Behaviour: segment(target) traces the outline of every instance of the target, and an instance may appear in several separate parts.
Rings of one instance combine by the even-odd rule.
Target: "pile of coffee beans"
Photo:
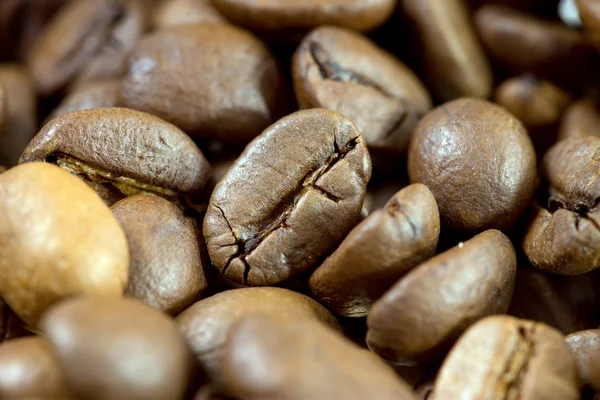
[[[587,0],[0,0],[0,400],[600,400],[600,1]]]

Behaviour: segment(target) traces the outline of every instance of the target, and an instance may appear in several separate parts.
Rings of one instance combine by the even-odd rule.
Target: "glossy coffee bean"
[[[458,341],[444,362],[436,380],[432,400],[459,399],[471,400],[487,398],[516,398],[525,400],[554,399],[574,400],[579,398],[578,386],[575,363],[559,332],[543,324],[506,316],[494,316],[485,319],[472,326]]]
[[[590,359],[600,352],[600,330],[596,329],[589,329],[591,330],[577,331],[565,337],[565,342],[571,353],[576,363],[579,382],[583,385],[589,384],[590,378],[589,380],[590,373],[588,369],[589,365]]]
[[[225,18],[219,14],[211,3],[211,0],[163,0],[157,8],[156,6],[152,12],[152,23],[156,30],[173,26],[198,23],[202,22],[215,23],[226,23]]]
[[[322,258],[330,252],[358,220],[371,170],[370,159],[363,139],[353,123],[341,114],[321,109],[313,109],[294,113],[272,125],[246,147],[244,152],[216,187],[212,195],[204,222],[204,234],[212,262],[225,276],[239,283],[251,285],[274,285],[295,277],[316,267]]]
[[[128,68],[122,84],[122,104],[127,107],[154,114],[174,124],[193,136],[228,141],[248,142],[275,120],[283,115],[282,108],[285,98],[283,79],[276,60],[264,44],[247,31],[229,25],[200,23],[190,25],[178,26],[154,32],[143,38],[134,49],[128,60]]]
[[[309,284],[313,297],[337,314],[350,317],[359,317],[366,316],[372,304],[399,278],[414,267],[434,255],[440,231],[439,213],[433,196],[425,185],[415,184],[402,189],[390,199],[384,208],[373,212],[350,232],[341,244],[311,276]]]
[[[391,362],[407,365],[429,361],[440,356],[471,324],[488,315],[505,313],[508,309],[514,288],[516,268],[516,255],[510,240],[499,231],[489,230],[423,263],[403,277],[393,286],[372,306],[367,319],[368,326],[367,343],[372,350]]]
[[[179,315],[176,320],[190,347],[212,380],[219,381],[221,376],[219,368],[222,361],[224,343],[233,325],[243,317],[258,314],[266,314],[290,318],[294,320],[313,319],[340,331],[338,323],[332,314],[314,300],[302,294],[285,289],[272,287],[246,288],[230,290],[219,293],[196,303]]]
[[[41,327],[64,374],[68,385],[75,397],[93,400],[126,399],[145,399],[176,400],[183,399],[193,368],[192,357],[174,322],[171,318],[132,299],[95,297],[73,299],[60,303],[45,314],[41,323]]]
[[[597,126],[600,126],[600,112],[597,107],[593,102],[584,99],[573,103],[565,112],[561,121],[558,137],[559,140],[565,139],[571,137],[580,137],[593,136],[600,137],[600,131]]]
[[[50,114],[49,119],[74,111],[89,109],[115,107],[118,103],[121,89],[120,80],[97,80],[99,81],[84,82],[76,86],[66,95],[58,106]]]
[[[488,98],[492,90],[492,73],[488,62],[472,25],[467,5],[464,0],[448,0],[441,2],[434,0],[398,0],[399,8],[404,19],[411,29],[411,35],[409,39],[418,51],[417,55],[424,73],[426,82],[432,93],[439,101],[446,101],[465,96]]]
[[[443,227],[456,230],[475,231],[490,228],[504,229],[511,226],[525,211],[533,194],[536,175],[536,157],[531,141],[521,123],[503,108],[486,101],[472,98],[464,98],[443,104],[426,114],[417,126],[409,148],[408,171],[411,181],[425,184],[433,193],[437,201]]]
[[[11,341],[0,345],[0,397],[4,400],[12,400],[27,399],[38,396],[45,399],[69,399],[70,395],[58,363],[45,339],[41,337],[29,337]]]
[[[82,110],[62,115],[48,122],[27,147],[19,162],[45,161],[53,163],[81,178],[94,188],[109,205],[126,196],[143,193],[155,194],[178,202],[184,194],[201,192],[210,175],[210,167],[202,153],[188,136],[176,127],[152,115],[123,108],[101,108],[103,109]]]
[[[0,257],[0,295],[22,320],[30,326],[35,327],[41,314],[55,303],[65,298],[81,295],[121,296],[127,282],[129,259],[127,241],[121,227],[97,194],[81,181],[57,167],[47,163],[27,163],[0,174]]]
[[[354,121],[358,129],[362,134],[370,150],[385,150],[397,152],[405,152],[414,129],[418,121],[425,112],[431,108],[431,100],[427,91],[416,75],[392,55],[361,35],[345,29],[336,27],[322,27],[316,29],[306,36],[294,54],[292,71],[297,99],[302,108],[324,108],[340,112]]]
[[[544,271],[567,275],[577,275],[600,267],[600,231],[599,227],[600,213],[597,200],[600,195],[600,182],[597,178],[600,170],[600,139],[596,137],[584,137],[582,138],[571,138],[560,141],[547,152],[543,160],[542,173],[547,184],[548,197],[547,204],[543,204],[532,213],[531,221],[523,241],[523,249],[532,265]]]
[[[195,302],[207,289],[200,252],[199,232],[195,222],[169,201],[153,195],[138,195],[129,197],[118,202],[111,207],[112,212],[123,228],[128,239],[131,258],[128,284],[124,295],[134,297],[153,308],[175,315]]]
[[[38,91],[46,95],[62,90],[70,81],[115,78],[123,74],[124,58],[142,34],[144,29],[143,14],[140,3],[134,0],[81,0],[66,3],[42,32],[29,52],[27,63],[35,79]]]
[[[224,350],[223,369],[224,386],[234,395],[249,400],[255,399],[276,398],[293,400],[312,399],[386,399],[411,400],[415,398],[409,386],[394,373],[393,369],[375,355],[357,346],[336,332],[314,321],[306,320],[283,319],[272,316],[251,316],[241,320],[232,330]]]

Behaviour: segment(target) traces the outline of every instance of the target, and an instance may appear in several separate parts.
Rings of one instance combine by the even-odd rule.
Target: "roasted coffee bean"
[[[129,258],[126,238],[119,224],[95,192],[78,179],[57,167],[47,163],[31,163],[15,167],[0,175],[0,265],[0,295],[22,320],[34,328],[40,316],[46,309],[64,298],[81,295],[121,296],[127,282]]]
[[[382,24],[392,13],[395,7],[395,0],[304,0],[300,2],[290,2],[286,0],[275,0],[266,2],[261,0],[213,0],[212,2],[216,9],[229,20],[239,25],[261,32],[268,32],[278,35],[306,31],[322,25],[336,25],[359,31],[368,31]]]
[[[163,29],[172,26],[191,24],[202,22],[219,23],[226,23],[225,18],[218,13],[211,3],[211,0],[163,0],[157,8],[155,6],[152,17],[152,23],[155,29]]]
[[[0,397],[4,400],[16,400],[27,399],[38,396],[44,399],[66,399],[70,397],[62,372],[46,340],[41,337],[29,337],[15,340],[0,345]]]
[[[167,200],[151,195],[137,195],[122,200],[113,205],[111,210],[123,228],[128,239],[131,259],[128,284],[125,293],[156,309],[175,315],[195,302],[207,289],[200,253],[198,231],[195,222],[190,218],[184,216],[181,210]]]
[[[589,383],[595,390],[600,392],[600,350],[594,350],[592,354],[589,355],[587,365]]]
[[[433,193],[438,204],[442,224],[445,228],[468,231],[478,231],[489,228],[505,229],[511,226],[526,210],[533,194],[536,175],[536,157],[531,141],[521,123],[503,108],[484,100],[465,98],[446,103],[427,113],[417,126],[410,145],[408,160],[408,170],[411,181],[425,184]]]
[[[62,115],[48,122],[27,147],[21,157],[20,162],[45,161],[53,163],[86,181],[110,205],[126,196],[143,193],[155,194],[176,202],[181,200],[181,196],[200,192],[210,176],[210,167],[202,153],[188,136],[176,127],[152,115],[123,108],[101,108],[103,109],[82,110]]]
[[[399,6],[402,14],[412,30],[411,40],[418,51],[420,65],[424,72],[426,81],[433,95],[440,101],[446,101],[465,96],[481,97],[486,98],[490,96],[492,89],[492,75],[490,67],[479,42],[471,22],[467,6],[464,0],[447,0],[443,2],[436,0],[399,0]]]
[[[155,32],[143,38],[133,51],[128,60],[128,70],[122,84],[122,105],[156,115],[176,125],[193,136],[228,141],[248,142],[275,120],[283,115],[282,105],[285,101],[285,86],[277,63],[265,45],[247,31],[229,25],[200,23],[191,25],[177,26]]]
[[[558,136],[559,141],[570,137],[578,137],[593,136],[600,137],[600,129],[597,128],[600,126],[600,112],[594,103],[588,100],[580,100],[571,105],[564,114],[562,119]]]
[[[139,2],[135,0],[78,0],[66,4],[45,28],[31,49],[27,59],[27,63],[35,79],[38,91],[45,95],[52,94],[64,88],[70,81],[79,80],[105,79],[119,77],[123,72],[125,58],[144,31],[143,13]]]
[[[600,350],[600,330],[595,329],[581,331],[575,332],[569,335],[565,338],[565,342],[571,353],[576,363],[579,380],[580,384],[587,385],[589,382],[589,373],[588,368],[590,357],[594,357]]]
[[[45,314],[41,323],[42,331],[49,342],[74,397],[96,400],[122,399],[182,400],[193,371],[193,358],[173,321],[167,316],[140,303],[136,300],[123,298],[96,298],[73,299],[62,302]]]
[[[549,272],[567,275],[575,275],[590,271],[600,267],[600,211],[597,206],[600,195],[600,182],[597,178],[600,173],[600,138],[590,136],[581,138],[574,137],[560,141],[547,152],[543,160],[542,173],[548,185],[548,195],[547,208],[537,207],[533,213],[529,227],[523,241],[523,250],[534,267]]]
[[[431,108],[431,100],[427,91],[414,73],[391,55],[366,38],[357,33],[337,27],[320,27],[305,37],[294,55],[292,69],[295,90],[298,102],[303,108],[312,108],[319,107],[337,111],[349,117],[361,132],[370,150],[385,150],[399,152],[405,152],[414,129],[418,121],[425,112]]]
[[[506,313],[513,293],[516,270],[516,255],[510,240],[499,231],[489,230],[421,264],[402,278],[393,286],[372,306],[367,319],[368,326],[367,343],[372,350],[391,362],[407,365],[429,361],[442,355],[449,347],[471,324],[488,315]]]
[[[98,80],[100,81],[84,82],[78,85],[64,97],[60,104],[50,114],[49,119],[73,111],[100,108],[114,107],[118,104],[121,87],[119,80]]]
[[[600,5],[596,1],[592,0],[576,0],[576,2],[579,12],[580,17],[584,26],[591,37],[596,46],[600,49]]]
[[[212,195],[204,222],[204,234],[212,262],[227,277],[237,282],[252,285],[274,285],[295,277],[314,268],[339,242],[358,220],[367,182],[371,174],[370,160],[364,141],[353,123],[341,114],[321,109],[313,109],[294,113],[271,126],[252,142],[216,187]]]
[[[385,399],[411,400],[415,399],[410,387],[395,374],[392,368],[372,353],[358,347],[336,332],[313,320],[283,319],[272,316],[250,316],[243,319],[233,327],[223,353],[223,375],[224,385],[233,395],[249,400],[271,398],[295,400],[314,399]]]
[[[262,288],[247,288],[231,290],[219,293],[196,303],[179,315],[176,320],[191,349],[211,378],[216,381],[220,380],[220,365],[222,361],[224,343],[233,325],[243,317],[256,314],[266,314],[290,318],[295,320],[306,319],[313,319],[340,331],[338,323],[332,314],[314,300],[304,295],[286,289],[271,287]]]
[[[506,316],[491,316],[472,326],[458,341],[444,362],[435,383],[432,400],[461,399],[469,400],[495,398],[533,400],[550,399],[574,400],[579,398],[578,386],[575,363],[559,332],[543,324]]]
[[[381,209],[374,212],[351,231],[339,247],[311,276],[309,284],[313,296],[336,314],[351,317],[366,316],[372,304],[396,281],[404,274],[422,262],[434,255],[440,231],[439,213],[433,196],[426,186],[418,184],[407,187],[399,192]]]

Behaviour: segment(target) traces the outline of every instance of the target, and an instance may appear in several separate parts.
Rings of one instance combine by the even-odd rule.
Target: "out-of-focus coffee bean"
[[[157,29],[163,29],[172,26],[191,24],[202,22],[219,23],[225,23],[227,22],[212,5],[210,0],[162,0],[159,6],[155,7],[152,16],[152,25]]]
[[[600,5],[597,1],[593,0],[576,0],[576,2],[581,20],[587,32],[590,36],[595,45],[600,49]]]
[[[49,119],[73,111],[89,109],[114,107],[118,104],[121,87],[120,80],[97,80],[99,81],[84,82],[76,86],[66,95],[58,106],[50,114]]]
[[[571,137],[580,137],[593,136],[600,137],[600,112],[597,107],[592,101],[584,99],[576,102],[567,109],[562,118],[558,136],[558,140],[565,139]]]
[[[576,363],[579,381],[582,385],[587,385],[589,382],[589,374],[588,367],[590,357],[594,357],[600,350],[600,330],[596,329],[589,329],[591,330],[577,331],[565,337],[565,342],[571,353]]]

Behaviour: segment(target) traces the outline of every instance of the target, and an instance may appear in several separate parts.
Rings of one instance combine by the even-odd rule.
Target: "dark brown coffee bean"
[[[430,360],[439,356],[473,323],[488,315],[505,313],[508,309],[514,288],[516,269],[516,255],[509,239],[499,231],[489,230],[429,260],[417,267],[402,278],[372,306],[367,319],[369,330],[366,338],[370,348],[389,361],[406,365]]]
[[[580,17],[584,26],[595,44],[600,49],[600,6],[597,1],[593,0],[576,0],[576,2]]]
[[[207,288],[200,253],[198,234],[196,224],[191,218],[185,217],[181,210],[167,200],[151,195],[137,195],[121,200],[111,207],[112,211],[123,228],[128,239],[131,259],[128,284],[125,293],[156,309],[175,315],[198,300]]]
[[[302,108],[325,108],[342,113],[354,121],[370,149],[389,150],[399,152],[405,152],[415,126],[423,114],[431,108],[431,100],[427,91],[416,75],[397,59],[360,34],[337,27],[321,27],[313,31],[303,39],[293,58],[292,71],[297,99]]]
[[[242,320],[233,328],[225,347],[222,372],[225,387],[234,395],[249,400],[271,398],[294,400],[315,399],[386,399],[411,400],[415,398],[409,386],[398,377],[388,365],[372,353],[358,347],[336,332],[315,321],[307,320],[283,319],[272,316],[250,316]]]
[[[120,80],[107,80],[101,81],[84,82],[78,85],[67,95],[63,99],[59,105],[50,114],[49,119],[72,111],[99,108],[115,107],[118,103],[121,87]]]
[[[77,111],[62,115],[50,121],[31,142],[21,156],[20,162],[45,161],[53,163],[81,178],[98,192],[109,205],[126,196],[143,193],[155,194],[177,202],[182,195],[200,192],[210,176],[210,167],[202,153],[188,136],[176,127],[152,115],[123,108],[103,108]]]
[[[536,157],[531,141],[521,123],[503,108],[484,100],[465,98],[446,103],[427,113],[417,126],[409,149],[408,170],[411,181],[425,184],[433,193],[437,201],[443,226],[450,229],[476,231],[488,228],[506,228],[511,226],[525,211],[533,194],[536,175]]]
[[[84,398],[92,400],[133,399],[179,400],[183,398],[192,373],[193,359],[174,322],[167,316],[132,299],[118,298],[79,298],[62,302],[43,316],[41,327],[64,374],[68,385],[76,398]]]
[[[568,138],[559,142],[548,151],[543,159],[542,172],[548,184],[548,208],[537,207],[532,216],[531,222],[523,241],[523,249],[533,266],[544,271],[567,275],[574,275],[584,273],[600,267],[600,213],[597,200],[600,196],[600,182],[597,178],[600,173],[600,138],[595,137]]]
[[[407,187],[392,197],[383,209],[374,212],[351,231],[339,247],[312,275],[309,283],[311,292],[316,299],[338,315],[353,317],[366,316],[372,304],[399,278],[414,267],[432,256],[435,252],[440,230],[439,214],[434,197],[425,185],[416,184]]]
[[[595,329],[581,331],[575,332],[569,335],[565,338],[565,342],[571,353],[576,363],[579,382],[583,385],[589,384],[589,373],[588,369],[590,358],[593,357],[600,352],[600,330]]]
[[[559,332],[543,324],[522,320],[507,316],[491,316],[472,326],[458,341],[444,362],[436,380],[432,400],[462,399],[469,400],[498,398],[530,400],[551,399],[574,400],[579,399],[579,395],[575,363]]]
[[[219,293],[196,303],[179,315],[176,320],[191,349],[211,378],[216,381],[220,380],[220,368],[224,343],[233,325],[243,317],[256,314],[264,314],[288,317],[295,320],[302,319],[313,319],[339,331],[339,325],[334,316],[316,301],[304,295],[285,289],[273,287],[262,287],[260,288],[246,288],[230,290]]]
[[[227,23],[224,17],[220,15],[212,5],[210,0],[162,0],[159,6],[154,8],[152,12],[152,23],[155,29],[162,29],[173,26],[189,24],[193,24],[201,22],[220,23]]]
[[[40,337],[31,337],[14,340],[0,345],[0,397],[4,400],[20,400],[38,396],[44,399],[66,399],[70,397],[62,372],[45,339]]]
[[[4,122],[0,134],[0,163],[8,167],[16,165],[21,154],[36,132],[37,126],[35,91],[33,81],[27,70],[23,67],[17,64],[0,64],[0,84],[4,88],[5,100]]]
[[[571,137],[578,137],[593,136],[600,137],[600,129],[597,128],[600,126],[600,112],[594,103],[588,100],[580,100],[570,106],[566,111],[562,118],[558,136],[558,140],[565,139]]]
[[[30,51],[27,62],[36,82],[38,91],[47,95],[61,90],[68,83],[74,80],[82,80],[103,79],[119,77],[123,73],[125,57],[143,33],[144,27],[143,14],[140,3],[134,0],[80,0],[68,3],[58,12],[40,35]]]
[[[39,318],[46,309],[65,298],[81,295],[120,296],[125,288],[128,275],[129,257],[126,237],[116,220],[97,194],[81,181],[57,167],[47,163],[30,163],[15,167],[0,175],[0,259],[0,295],[24,322],[35,329]]]
[[[124,106],[154,114],[176,125],[193,136],[230,141],[247,142],[282,115],[282,104],[285,100],[283,79],[276,61],[265,45],[247,31],[229,25],[200,23],[169,28],[152,33],[141,40],[129,57],[127,74],[123,81],[122,98]]]
[[[213,5],[230,21],[253,30],[278,34],[283,33],[290,33],[306,31],[322,25],[332,25],[341,26],[358,31],[368,31],[382,24],[393,12],[395,5],[395,0],[304,0],[300,2],[290,2],[286,0],[275,0],[266,2],[261,0],[213,0]]]
[[[471,22],[468,8],[464,0],[448,0],[441,2],[434,0],[399,0],[401,13],[412,29],[411,39],[418,50],[418,56],[425,75],[425,80],[433,95],[440,101],[446,101],[465,96],[481,97],[486,98],[490,96],[492,89],[492,75],[490,67],[479,42]]]
[[[216,187],[212,195],[204,222],[204,234],[212,262],[227,277],[239,283],[251,285],[274,285],[295,277],[314,268],[339,242],[358,220],[371,170],[370,160],[364,141],[353,123],[341,114],[321,109],[313,109],[294,113],[272,125],[251,143]]]

